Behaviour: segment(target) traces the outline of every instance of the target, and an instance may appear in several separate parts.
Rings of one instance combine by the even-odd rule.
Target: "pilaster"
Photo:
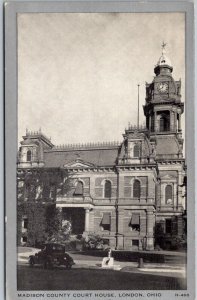
[[[154,232],[153,230],[155,221],[154,218],[154,214],[153,209],[151,210],[152,209],[148,210],[147,211],[147,227],[146,244],[146,250],[154,250]]]
[[[89,226],[90,214],[90,210],[91,209],[87,208],[85,210],[85,231],[88,232],[89,232]]]
[[[119,210],[118,215],[118,230],[117,243],[118,249],[124,249],[124,233],[123,235],[124,231],[124,210]]]

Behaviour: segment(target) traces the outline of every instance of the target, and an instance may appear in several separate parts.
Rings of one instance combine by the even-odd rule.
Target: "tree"
[[[68,224],[62,224],[61,210],[56,207],[56,197],[59,196],[64,195],[71,189],[72,181],[67,171],[55,168],[48,169],[44,168],[40,169],[23,170],[18,173],[18,208],[17,212],[18,224],[18,242],[20,245],[21,234],[21,224],[24,216],[28,219],[27,236],[27,244],[34,247],[41,244],[47,240],[54,238],[59,241],[61,236],[65,239],[70,233]]]
[[[62,243],[66,242],[69,238],[71,232],[71,228],[72,226],[70,222],[66,220],[63,220],[61,224],[60,225],[59,230],[55,231],[54,231],[52,235],[48,236],[48,238],[47,240],[51,242],[57,242]]]
[[[32,203],[28,203],[26,207],[28,223],[27,240],[29,245],[36,247],[42,244],[46,239],[47,238],[46,229],[47,226],[45,216],[45,207],[46,206],[41,203],[34,202]]]

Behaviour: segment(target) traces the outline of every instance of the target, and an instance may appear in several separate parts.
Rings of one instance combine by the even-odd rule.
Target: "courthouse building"
[[[146,83],[146,99],[143,107],[146,123],[145,127],[129,125],[123,134],[122,143],[97,143],[56,146],[40,131],[36,132],[27,131],[21,143],[18,155],[18,203],[28,203],[28,191],[34,191],[35,202],[43,201],[46,206],[52,203],[61,209],[63,219],[71,220],[72,228],[72,235],[86,234],[95,232],[104,238],[111,247],[130,250],[137,249],[143,249],[152,250],[157,244],[164,248],[168,248],[172,246],[174,240],[183,239],[185,232],[185,219],[186,205],[184,180],[185,176],[185,160],[183,156],[183,143],[181,123],[181,116],[184,110],[184,105],[181,101],[181,80],[177,81],[172,77],[173,68],[169,59],[165,54],[163,50],[158,62],[154,68],[155,77],[151,83]],[[21,243],[28,242],[28,216],[26,212],[22,213],[18,221],[18,233]],[[62,189],[65,179],[60,176],[62,181],[57,184],[50,180],[52,174],[57,174],[63,170],[67,170],[71,177],[72,183],[68,189]],[[49,187],[48,192],[44,192],[43,185],[26,179],[30,173],[42,170]]]

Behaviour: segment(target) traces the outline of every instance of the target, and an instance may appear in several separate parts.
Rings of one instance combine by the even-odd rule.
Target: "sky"
[[[27,129],[34,131],[41,129],[46,136],[51,137],[52,143],[56,145],[74,143],[113,141],[122,141],[122,135],[129,122],[135,125],[137,121],[137,106],[138,92],[137,85],[140,84],[140,123],[143,124],[145,120],[142,107],[145,103],[145,82],[152,82],[154,75],[154,67],[157,63],[161,54],[161,45],[163,41],[167,43],[166,54],[171,60],[173,67],[173,76],[175,80],[182,79],[182,101],[185,101],[185,15],[181,13],[32,13],[18,14],[18,138],[20,142]]]

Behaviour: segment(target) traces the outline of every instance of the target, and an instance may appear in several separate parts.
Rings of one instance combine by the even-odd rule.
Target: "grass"
[[[74,268],[70,270],[57,269],[49,270],[45,270],[39,267],[32,268],[28,266],[22,266],[18,266],[18,290],[148,290],[171,290],[186,289],[186,280],[179,278],[175,278],[167,276],[152,275],[148,274],[132,273],[119,271],[96,269]]]

